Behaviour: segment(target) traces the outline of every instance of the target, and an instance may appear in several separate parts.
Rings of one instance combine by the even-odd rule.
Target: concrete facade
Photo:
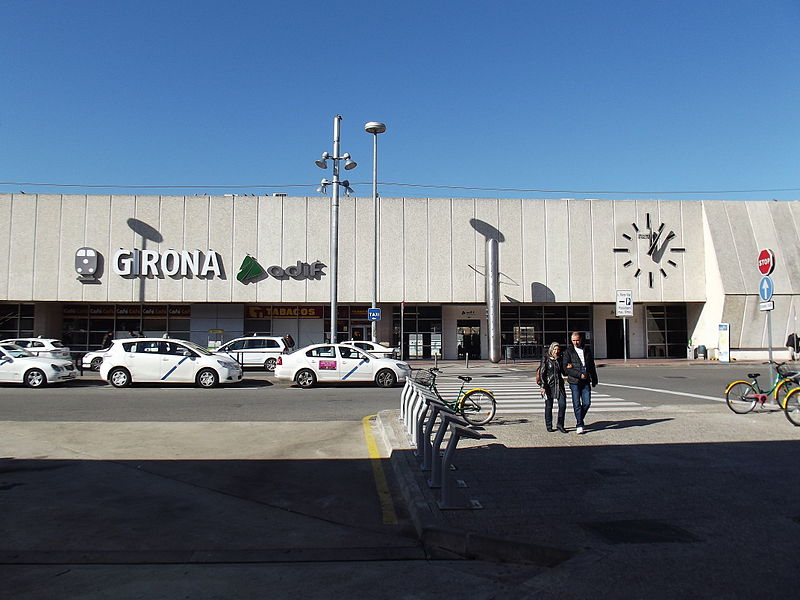
[[[775,310],[772,316],[774,341],[781,346],[788,332],[795,330],[800,303],[800,202],[669,201],[649,200],[577,200],[382,198],[380,206],[379,271],[378,302],[387,308],[400,303],[463,305],[484,303],[484,256],[486,237],[497,237],[500,250],[500,291],[502,304],[592,304],[596,347],[600,356],[605,333],[598,325],[612,316],[617,289],[632,289],[635,311],[630,323],[631,356],[644,355],[644,304],[677,303],[687,306],[692,340],[715,348],[717,324],[730,322],[733,349],[760,350],[766,346],[765,315],[759,311],[757,256],[759,248],[773,248],[777,257]],[[263,266],[289,267],[299,262],[329,264],[330,200],[324,197],[25,195],[0,194],[0,279],[0,301],[11,302],[248,304],[257,303],[326,304],[331,298],[328,268],[318,280],[268,277],[244,284],[235,278],[243,258],[249,254]],[[339,226],[338,303],[370,303],[372,290],[372,199],[342,199]],[[221,265],[220,277],[151,275],[127,278],[114,272],[113,257],[119,249],[133,249],[217,252]],[[79,282],[74,266],[75,252],[80,247],[94,248],[102,257],[103,268],[96,286]]]

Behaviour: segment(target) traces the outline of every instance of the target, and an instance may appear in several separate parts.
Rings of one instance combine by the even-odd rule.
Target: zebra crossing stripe
[[[529,413],[542,411],[545,405],[540,388],[531,381],[502,382],[492,381],[487,381],[485,387],[493,393],[497,402],[497,414]],[[613,396],[607,393],[593,391],[591,412],[620,412],[645,410],[644,406],[637,402]],[[436,386],[445,398],[454,398],[462,387],[457,383],[444,383]],[[567,408],[571,410],[571,397],[567,389]],[[465,386],[465,391],[477,382],[473,379],[469,387]]]

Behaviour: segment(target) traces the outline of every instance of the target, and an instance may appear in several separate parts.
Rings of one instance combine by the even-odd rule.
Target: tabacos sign
[[[112,268],[116,274],[125,277],[159,277],[163,276],[178,277],[196,277],[208,279],[215,277],[222,277],[222,265],[221,258],[217,252],[210,250],[204,252],[199,250],[185,250],[179,251],[171,249],[163,252],[144,249],[120,249],[114,253],[112,261]]]

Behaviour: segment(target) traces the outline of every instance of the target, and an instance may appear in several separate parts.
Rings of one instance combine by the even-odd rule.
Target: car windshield
[[[181,340],[181,343],[202,355],[210,356],[213,354],[205,348],[194,343],[189,341],[185,341]]]
[[[2,347],[6,354],[11,357],[14,358],[32,357],[33,355],[24,349],[18,346],[11,344],[3,344]]]

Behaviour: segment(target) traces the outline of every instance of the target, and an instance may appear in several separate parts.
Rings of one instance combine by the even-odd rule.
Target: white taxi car
[[[211,388],[219,384],[234,383],[242,380],[242,367],[234,360],[225,356],[218,356],[191,342],[167,338],[131,338],[114,340],[111,346],[104,355],[100,368],[100,376],[115,387],[121,388],[137,382],[193,383],[204,388]]]
[[[99,371],[102,363],[104,354],[108,352],[109,348],[103,348],[103,349],[87,352],[81,359],[81,365],[83,369],[89,369],[93,371]]]
[[[10,343],[25,349],[34,356],[69,360],[71,358],[70,353],[70,348],[64,346],[61,341],[57,339],[37,337],[38,338],[18,338],[2,340],[0,343]]]
[[[318,344],[305,347],[293,353],[279,356],[275,371],[276,380],[293,381],[305,389],[319,383],[361,381],[374,381],[379,387],[391,387],[400,382],[404,382],[409,368],[407,363],[371,355],[347,344]]]
[[[371,341],[363,340],[348,340],[341,343],[352,345],[373,355],[383,358],[399,358],[399,349],[382,345]]]
[[[253,335],[234,339],[226,343],[215,350],[215,354],[225,355],[237,360],[241,365],[246,367],[255,366],[262,367],[268,371],[274,371],[278,356],[287,351],[286,343],[282,337]]]
[[[0,382],[23,383],[29,387],[40,387],[50,383],[57,383],[75,379],[77,375],[77,371],[71,361],[62,359],[45,357],[36,357],[23,348],[10,343],[0,343]]]

